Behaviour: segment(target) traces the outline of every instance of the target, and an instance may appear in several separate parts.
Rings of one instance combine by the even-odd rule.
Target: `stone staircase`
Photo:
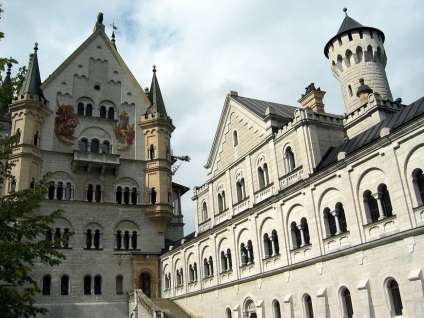
[[[171,300],[166,298],[151,298],[151,301],[157,306],[165,313],[171,318],[193,318],[190,316]]]

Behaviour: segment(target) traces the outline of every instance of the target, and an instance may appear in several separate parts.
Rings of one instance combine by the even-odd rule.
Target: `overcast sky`
[[[424,95],[424,41],[424,2],[420,0],[413,1],[365,0],[346,1],[334,0],[299,0],[295,1],[269,0],[234,0],[104,1],[75,0],[71,1],[36,0],[2,0],[4,12],[0,21],[0,29],[7,36],[0,42],[0,56],[16,58],[21,64],[25,65],[36,41],[40,44],[38,54],[42,79],[46,79],[92,32],[99,12],[103,12],[107,35],[111,35],[113,22],[118,28],[116,32],[116,44],[119,52],[142,87],[150,86],[153,64],[157,65],[157,75],[167,110],[177,128],[173,134],[172,145],[175,155],[189,155],[193,160],[189,163],[183,163],[174,177],[174,181],[189,187],[199,186],[207,181],[205,166],[226,95],[231,90],[238,91],[241,96],[297,106],[297,100],[311,82],[327,92],[324,100],[327,112],[343,114],[344,107],[338,82],[332,75],[329,62],[322,52],[328,40],[336,34],[344,18],[343,7],[348,7],[348,15],[363,25],[375,27],[383,31],[386,37],[385,48],[388,57],[387,72],[394,99],[401,97],[404,103],[409,104]],[[183,205],[187,233],[194,231],[194,211],[191,191],[184,196]]]

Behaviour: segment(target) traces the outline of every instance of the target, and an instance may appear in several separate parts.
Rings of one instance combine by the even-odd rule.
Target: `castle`
[[[324,53],[335,77],[339,80],[345,106],[343,116],[325,112],[324,91],[310,83],[299,100],[300,108],[244,97],[233,91],[227,94],[207,164],[207,182],[193,190],[196,232],[184,237],[180,198],[189,189],[172,181],[172,165],[177,159],[171,151],[171,136],[175,127],[167,114],[154,67],[150,91],[142,89],[118,53],[113,36],[110,40],[104,32],[103,17],[99,15],[92,35],[41,84],[36,46],[22,90],[9,106],[10,119],[3,127],[4,133],[19,133],[20,139],[12,153],[14,182],[4,186],[4,192],[27,188],[47,172],[52,172],[48,196],[42,203],[41,214],[61,208],[66,211],[43,240],[74,234],[61,249],[67,259],[57,268],[34,268],[34,276],[43,290],[36,303],[49,308],[49,317],[172,317],[171,313],[154,300],[167,298],[193,317],[396,317],[423,317],[424,181],[423,171],[424,141],[424,102],[422,98],[405,106],[400,99],[393,100],[385,69],[387,58],[384,46],[385,34],[377,28],[364,26],[346,14],[339,30],[324,46]]]

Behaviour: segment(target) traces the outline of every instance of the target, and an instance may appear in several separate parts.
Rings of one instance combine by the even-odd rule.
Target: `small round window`
[[[99,91],[100,89],[100,85],[96,84],[95,86],[94,84],[94,90]]]

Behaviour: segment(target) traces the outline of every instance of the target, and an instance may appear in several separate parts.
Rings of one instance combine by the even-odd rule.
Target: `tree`
[[[41,291],[37,283],[31,276],[31,270],[36,263],[52,266],[59,265],[65,257],[57,248],[66,243],[67,238],[58,238],[54,240],[46,240],[46,233],[53,230],[50,226],[62,213],[61,209],[47,214],[38,213],[41,201],[47,196],[49,175],[44,176],[41,180],[32,184],[30,188],[18,191],[13,191],[14,176],[10,174],[12,165],[9,158],[18,139],[17,135],[7,138],[0,136],[0,191],[6,185],[10,185],[12,190],[9,194],[2,198],[0,204],[0,317],[5,318],[14,317],[33,317],[40,313],[46,313],[47,309],[35,306],[34,296]],[[1,76],[7,66],[18,62],[10,58],[0,58],[0,105],[3,106],[11,101],[24,77],[26,69],[21,67],[16,76],[7,81],[5,77]],[[0,113],[0,118],[7,119],[7,114]],[[5,35],[0,31],[0,41]],[[3,11],[0,3],[0,19]],[[8,107],[0,107],[3,111]]]

